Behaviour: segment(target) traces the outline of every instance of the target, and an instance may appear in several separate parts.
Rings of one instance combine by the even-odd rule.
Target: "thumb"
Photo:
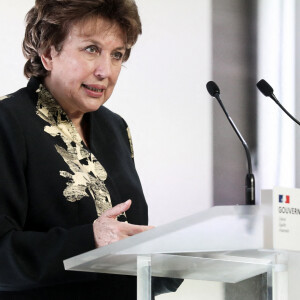
[[[119,204],[104,212],[102,215],[103,216],[110,218],[115,218],[121,214],[126,211],[130,208],[132,201],[130,200],[126,200],[128,201]]]

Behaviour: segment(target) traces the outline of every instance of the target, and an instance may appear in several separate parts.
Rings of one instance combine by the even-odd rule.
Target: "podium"
[[[278,251],[273,250],[269,243],[272,236],[272,207],[262,206],[217,206],[209,209],[136,235],[104,247],[93,250],[64,261],[65,269],[76,271],[95,272],[137,276],[138,288],[138,300],[151,300],[151,276],[162,277],[216,281],[225,283],[232,287],[231,293],[244,293],[240,290],[235,292],[234,283],[245,282],[247,294],[227,299],[258,299],[266,300],[275,299],[275,293],[282,295],[278,299],[282,300],[287,299],[284,295],[286,287],[286,282],[280,282],[280,273],[285,270],[284,263],[284,254]],[[271,286],[275,280],[277,292]]]

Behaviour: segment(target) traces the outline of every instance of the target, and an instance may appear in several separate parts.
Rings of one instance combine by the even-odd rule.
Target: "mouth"
[[[104,89],[100,89],[95,87],[84,84],[82,84],[83,87],[91,91],[101,93],[105,90]]]

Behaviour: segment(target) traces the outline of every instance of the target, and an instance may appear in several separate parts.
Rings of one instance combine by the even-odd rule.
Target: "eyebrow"
[[[93,39],[89,38],[85,39],[81,42],[89,42],[98,46],[102,46],[101,43],[100,43],[97,41]],[[125,45],[123,46],[122,46],[114,48],[114,50],[122,50],[126,51],[126,49]]]

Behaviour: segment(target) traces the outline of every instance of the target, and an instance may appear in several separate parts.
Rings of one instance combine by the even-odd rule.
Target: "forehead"
[[[71,26],[69,31],[70,33],[74,33],[78,36],[84,38],[99,36],[98,37],[112,36],[116,39],[118,39],[123,42],[124,46],[126,42],[126,36],[124,32],[119,25],[115,22],[110,21],[103,18],[97,17],[93,17],[95,18],[91,18],[84,20],[82,20],[72,25]]]

